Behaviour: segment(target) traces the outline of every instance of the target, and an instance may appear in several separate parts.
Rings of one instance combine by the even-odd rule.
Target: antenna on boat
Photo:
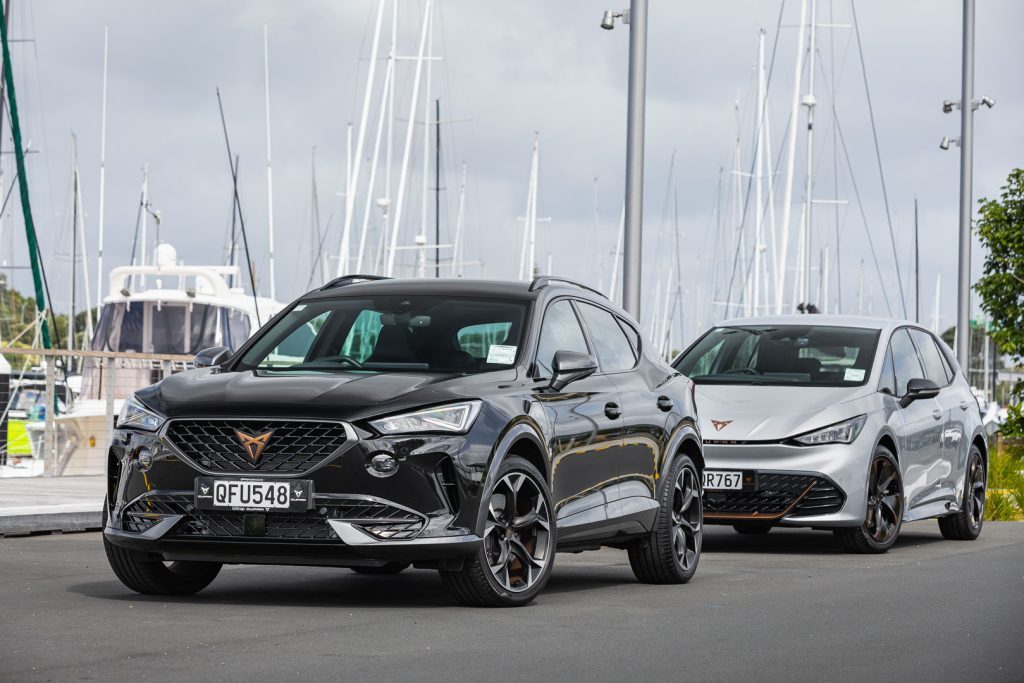
[[[250,253],[246,230],[238,192],[238,166],[236,158],[232,155],[220,91],[218,86],[216,93],[229,164],[231,171],[233,187],[233,198],[243,242],[254,304],[254,311],[258,326],[262,326],[261,318],[259,310],[258,299],[253,264]]]

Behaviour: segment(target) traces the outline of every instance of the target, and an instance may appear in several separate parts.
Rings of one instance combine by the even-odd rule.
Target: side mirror
[[[910,379],[908,383],[907,393],[900,399],[900,407],[906,407],[918,400],[932,398],[936,397],[940,393],[940,388],[936,383],[931,380],[920,378]]]
[[[195,355],[194,360],[194,368],[200,368],[211,367],[220,365],[225,362],[232,356],[233,352],[229,347],[220,346],[218,347],[213,347],[202,350]]]
[[[554,354],[553,365],[553,376],[549,387],[556,391],[560,391],[569,384],[589,376],[595,372],[598,368],[597,360],[589,354],[569,351],[559,351]]]

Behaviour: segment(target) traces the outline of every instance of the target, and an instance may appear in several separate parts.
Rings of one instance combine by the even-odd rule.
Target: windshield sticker
[[[517,346],[503,345],[490,345],[489,348],[486,361],[489,364],[494,364],[509,365],[513,364],[516,356]]]
[[[296,306],[294,310],[297,312],[304,310],[307,306],[306,304],[300,304]]]
[[[852,381],[859,382],[864,380],[866,372],[864,369],[846,368],[844,376],[844,381]]]

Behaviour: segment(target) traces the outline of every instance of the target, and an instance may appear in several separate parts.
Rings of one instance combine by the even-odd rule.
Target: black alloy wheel
[[[968,457],[968,462],[965,474],[963,497],[960,511],[953,515],[939,518],[938,523],[943,537],[950,540],[974,540],[980,535],[984,520],[987,475],[985,463],[979,448],[972,444]]]
[[[696,571],[702,546],[703,524],[702,492],[698,472],[692,460],[687,456],[680,454],[674,462],[666,481],[671,483],[663,487],[654,531],[648,538],[640,539],[629,546],[628,551],[631,566],[638,580],[644,583],[660,584],[687,583]]]
[[[880,446],[872,460],[869,471],[865,520],[863,524],[857,527],[836,529],[834,533],[846,550],[855,553],[885,553],[897,540],[901,528],[904,508],[902,479],[897,461],[885,447]]]
[[[529,603],[543,588],[550,574],[554,559],[555,531],[549,490],[543,478],[532,464],[512,455],[499,468],[497,481],[489,495],[480,551],[465,562],[462,571],[441,571],[442,579],[462,603],[477,606],[519,606]]]

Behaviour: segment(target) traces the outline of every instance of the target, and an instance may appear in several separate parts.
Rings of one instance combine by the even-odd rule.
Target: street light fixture
[[[628,10],[617,11],[609,10],[604,12],[600,27],[606,30],[611,30],[615,28],[615,19],[621,19],[624,25],[629,25],[630,21],[630,11]]]

